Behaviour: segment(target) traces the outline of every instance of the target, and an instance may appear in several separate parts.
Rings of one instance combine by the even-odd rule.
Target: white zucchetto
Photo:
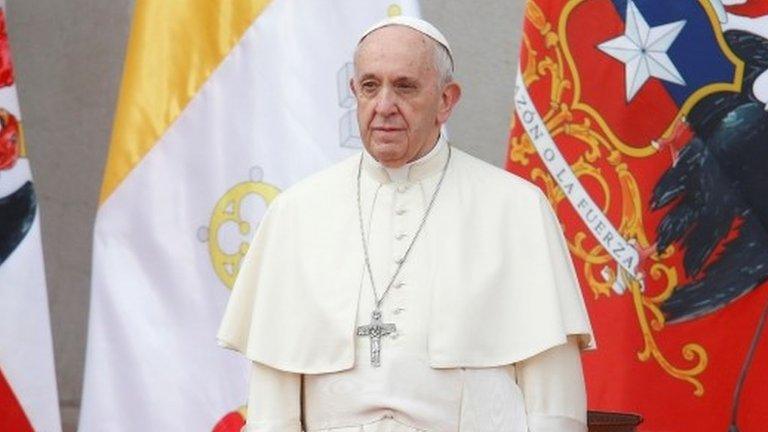
[[[398,15],[386,18],[380,21],[369,28],[362,34],[358,41],[358,45],[371,33],[379,29],[384,27],[396,25],[408,27],[417,31],[431,38],[443,46],[446,50],[451,60],[451,69],[454,69],[453,53],[447,40],[443,34],[432,24],[422,19],[414,17]]]

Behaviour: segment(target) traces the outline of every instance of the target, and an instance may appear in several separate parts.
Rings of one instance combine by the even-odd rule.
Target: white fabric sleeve
[[[515,369],[516,379],[524,396],[529,432],[587,432],[586,416],[587,410],[585,386],[577,338],[569,335],[567,343],[552,348],[516,364]]]
[[[246,425],[240,432],[301,432],[301,374],[284,372],[252,361],[251,377],[248,404]]]

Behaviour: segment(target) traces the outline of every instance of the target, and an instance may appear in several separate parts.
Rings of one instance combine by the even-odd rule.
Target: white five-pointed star
[[[630,0],[627,5],[625,33],[615,38],[602,43],[597,48],[625,64],[626,95],[627,102],[631,101],[642,86],[651,76],[680,85],[685,85],[685,81],[669,57],[666,52],[679,34],[686,23],[682,20],[654,27],[650,27],[634,3]]]

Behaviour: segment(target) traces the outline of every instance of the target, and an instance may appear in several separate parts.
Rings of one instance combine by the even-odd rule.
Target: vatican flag
[[[237,430],[232,418],[247,400],[247,360],[217,346],[215,337],[237,270],[266,206],[284,187],[359,150],[361,145],[355,119],[354,100],[347,86],[352,73],[352,56],[358,35],[373,23],[391,14],[418,15],[418,4],[412,0],[289,0],[195,1],[139,0],[136,4],[95,230],[90,318],[80,431],[190,431]]]

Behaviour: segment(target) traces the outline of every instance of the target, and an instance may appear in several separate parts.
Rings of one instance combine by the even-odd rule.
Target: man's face
[[[441,85],[435,66],[433,41],[415,30],[402,26],[387,26],[372,32],[361,43],[355,60],[356,72],[351,84],[358,103],[357,114],[362,140],[366,148],[379,162],[389,167],[399,167],[427,153],[436,142],[441,124],[446,121],[454,104],[458,99],[458,86],[454,84],[447,86]],[[446,93],[446,87],[455,86],[456,98]]]

